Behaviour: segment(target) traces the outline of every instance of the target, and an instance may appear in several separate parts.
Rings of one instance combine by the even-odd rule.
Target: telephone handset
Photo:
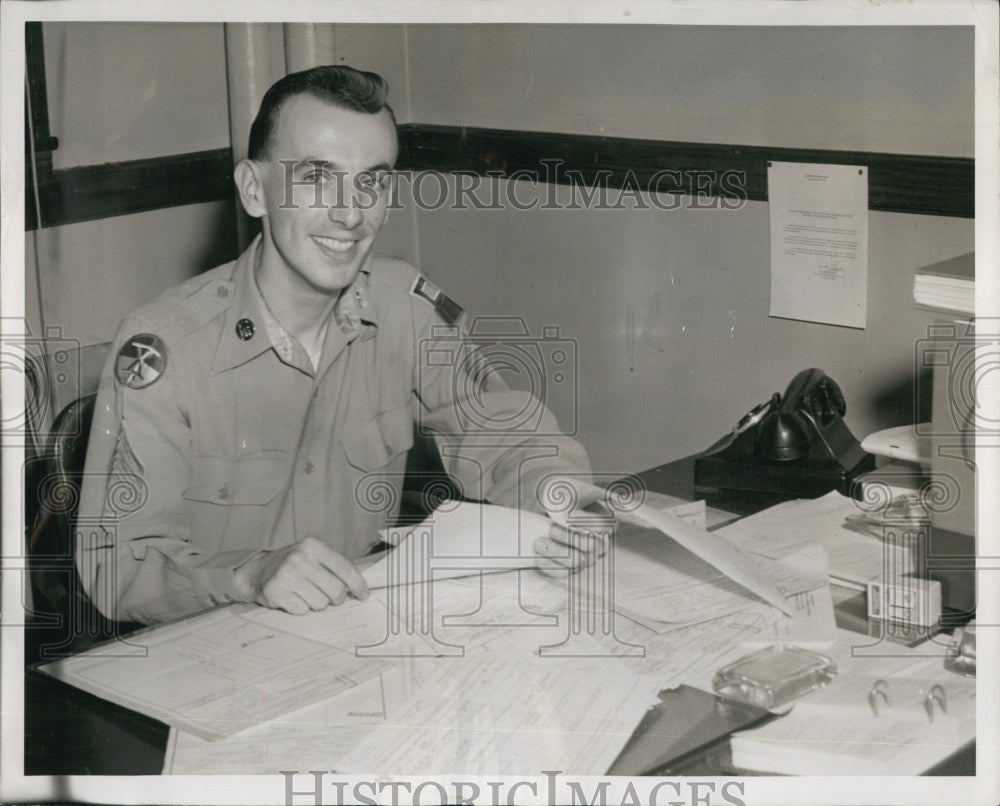
[[[775,393],[770,400],[751,409],[728,434],[697,458],[695,465],[695,482],[697,487],[707,489],[732,489],[811,497],[836,489],[851,495],[854,477],[874,468],[874,457],[864,452],[843,421],[847,408],[840,387],[820,369],[812,368],[800,372],[792,379],[783,395]]]
[[[815,422],[827,426],[846,414],[846,405],[839,387],[819,369],[809,369],[798,373],[791,382],[776,411],[772,411],[761,421],[761,432],[758,438],[758,446],[762,456],[779,461],[792,460],[805,456],[816,429]]]

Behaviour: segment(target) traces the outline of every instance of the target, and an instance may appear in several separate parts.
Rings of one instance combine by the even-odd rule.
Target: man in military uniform
[[[99,609],[112,619],[154,623],[225,602],[253,602],[299,614],[368,594],[358,568],[399,506],[377,513],[359,502],[359,491],[373,473],[399,490],[415,421],[447,445],[445,463],[468,497],[506,505],[538,508],[538,483],[562,472],[578,476],[589,468],[584,450],[569,438],[546,439],[543,452],[529,435],[498,436],[496,429],[462,415],[466,402],[499,424],[525,409],[525,394],[512,391],[493,373],[464,377],[474,362],[423,362],[427,344],[444,337],[453,349],[462,310],[406,263],[374,257],[372,248],[385,220],[392,172],[398,151],[395,123],[381,76],[333,65],[286,76],[268,91],[251,129],[248,158],[235,167],[236,186],[247,213],[261,220],[262,232],[239,258],[169,290],[128,317],[118,331],[99,392],[80,507],[80,522],[98,525],[80,530],[76,561],[86,590]],[[587,564],[601,547],[594,540],[578,542],[554,527],[535,547],[564,544],[554,550],[570,568]],[[553,433],[555,423],[546,411],[540,432]]]

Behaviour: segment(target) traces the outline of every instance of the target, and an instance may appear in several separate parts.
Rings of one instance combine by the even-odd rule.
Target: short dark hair
[[[271,138],[278,124],[281,104],[290,97],[301,94],[311,94],[336,106],[374,115],[384,109],[389,111],[395,126],[395,116],[386,101],[388,94],[388,84],[381,76],[373,72],[359,70],[343,65],[323,65],[287,75],[271,86],[265,94],[250,130],[248,149],[248,158],[255,160],[266,159]]]

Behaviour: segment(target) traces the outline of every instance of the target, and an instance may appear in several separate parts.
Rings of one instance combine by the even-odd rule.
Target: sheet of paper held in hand
[[[486,505],[449,503],[448,509],[434,513],[431,519],[408,530],[391,530],[384,535],[388,542],[399,542],[397,550],[363,573],[371,588],[383,587],[403,577],[407,582],[419,582],[425,579],[462,576],[486,570],[498,571],[536,566],[539,562],[533,550],[534,539],[548,532],[547,519],[534,513]],[[781,590],[771,575],[746,553],[719,536],[648,504],[642,503],[626,513],[631,520],[642,520],[741,586],[788,615],[793,613],[786,597],[793,592]],[[605,501],[605,491],[593,485],[573,479],[581,503]],[[567,528],[572,528],[564,512],[549,511],[552,520]],[[469,545],[469,534],[480,535],[478,545]]]
[[[544,515],[514,508],[468,502],[445,501],[428,519],[417,525],[381,530],[383,541],[396,547],[361,572],[370,589],[378,589],[401,583],[420,583],[425,581],[535,567],[539,561],[534,548],[535,539],[548,534],[552,522]]]
[[[769,574],[761,569],[760,565],[746,553],[717,534],[707,531],[646,503],[628,507],[628,517],[640,519],[670,538],[685,549],[723,573],[730,579],[788,615],[792,615],[792,609],[786,598],[789,592],[783,592]],[[571,481],[578,494],[581,503],[604,502],[614,513],[615,503],[607,501],[605,491],[593,485],[575,479]],[[571,526],[565,512],[550,511],[550,517],[561,525]]]

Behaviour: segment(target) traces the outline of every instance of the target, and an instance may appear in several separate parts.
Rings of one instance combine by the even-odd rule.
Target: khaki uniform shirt
[[[537,509],[535,484],[551,473],[589,470],[582,446],[559,433],[551,414],[525,393],[510,391],[496,374],[476,360],[470,344],[453,325],[455,306],[405,262],[379,258],[340,299],[315,369],[299,343],[287,335],[268,312],[252,274],[259,238],[240,258],[189,280],[129,316],[121,325],[101,379],[77,521],[77,565],[86,591],[102,612],[115,619],[153,623],[236,599],[233,571],[253,555],[315,535],[352,560],[367,554],[397,513],[407,451],[413,444],[414,424],[435,436],[446,467],[468,498]]]

